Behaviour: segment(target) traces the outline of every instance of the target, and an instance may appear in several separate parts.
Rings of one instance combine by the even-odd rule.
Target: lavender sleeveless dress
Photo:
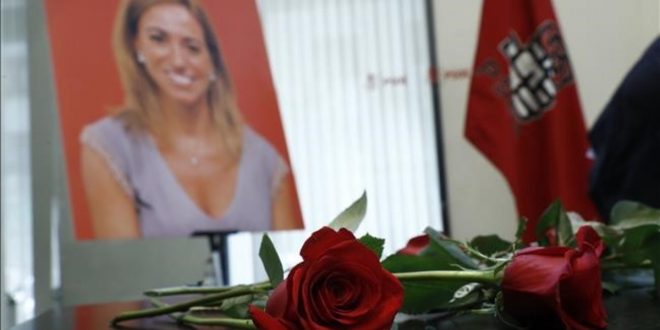
[[[271,230],[271,203],[274,191],[289,169],[285,162],[273,147],[262,137],[246,126],[243,133],[243,145],[234,197],[223,216],[217,219],[212,218],[200,209],[181,186],[156,147],[152,138],[148,134],[128,132],[120,120],[110,117],[105,117],[85,127],[80,137],[81,143],[87,145],[104,157],[117,180],[133,200],[138,214],[143,237],[186,237],[197,231],[222,230],[262,231]]]

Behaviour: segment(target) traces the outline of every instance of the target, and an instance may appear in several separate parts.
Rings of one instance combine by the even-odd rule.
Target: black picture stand
[[[228,236],[238,232],[234,230],[235,231],[198,231],[193,233],[193,237],[205,236],[209,240],[212,261],[215,281],[217,286],[227,286],[229,283],[228,248],[227,240]]]

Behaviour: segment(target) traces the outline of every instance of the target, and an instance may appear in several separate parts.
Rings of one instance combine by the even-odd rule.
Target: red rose
[[[603,328],[607,326],[605,320],[606,314],[603,306],[599,259],[603,246],[599,236],[591,227],[584,226],[578,231],[576,238],[578,246],[575,250],[566,247],[528,248],[519,251],[505,270],[502,287],[504,310],[525,325],[535,327],[564,327],[568,329],[584,329]]]
[[[300,253],[304,260],[292,269],[287,278],[274,291],[268,301],[265,312],[253,306],[249,306],[252,319],[259,329],[389,329],[396,314],[403,302],[403,288],[397,279],[382,267],[376,255],[355,238],[351,232],[342,228],[338,232],[326,226],[313,234],[304,244]]]

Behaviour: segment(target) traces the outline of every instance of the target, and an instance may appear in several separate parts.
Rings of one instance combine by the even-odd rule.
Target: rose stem
[[[266,290],[273,289],[269,282],[264,284],[245,287],[240,287],[223,292],[208,295],[197,299],[182,303],[167,306],[167,307],[147,309],[146,310],[132,311],[122,313],[116,317],[111,322],[112,325],[116,325],[123,321],[134,319],[157,316],[179,311],[184,311],[191,307],[198,305],[203,305],[220,300],[244,295],[248,294],[261,293]]]
[[[165,288],[155,289],[144,292],[145,295],[151,297],[160,297],[178,295],[203,294],[209,294],[225,292],[237,288],[235,287],[207,287],[185,286],[178,286],[180,287]],[[251,285],[254,286],[259,286],[268,284],[269,282],[265,281]]]
[[[234,329],[257,329],[252,320],[246,319],[220,318],[204,318],[188,315],[181,317],[181,321],[187,324],[200,325],[212,325],[225,326]]]
[[[467,281],[471,281],[492,284],[497,284],[500,280],[496,275],[495,271],[491,270],[482,271],[472,270],[458,270],[456,271],[422,271],[414,272],[394,273],[392,274],[400,280],[444,280]]]
[[[235,329],[256,329],[256,327],[252,321],[247,319],[223,318],[204,318],[196,317],[192,315],[187,315],[182,314],[178,315],[169,315],[178,322],[194,325],[215,325],[229,327]],[[155,298],[150,298],[150,301],[156,306],[160,308],[168,307],[169,305]]]

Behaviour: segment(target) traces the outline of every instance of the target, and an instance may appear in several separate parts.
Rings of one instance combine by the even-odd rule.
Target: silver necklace
[[[191,165],[196,166],[200,163],[199,157],[197,156],[193,156],[189,158],[191,159],[189,160]]]

